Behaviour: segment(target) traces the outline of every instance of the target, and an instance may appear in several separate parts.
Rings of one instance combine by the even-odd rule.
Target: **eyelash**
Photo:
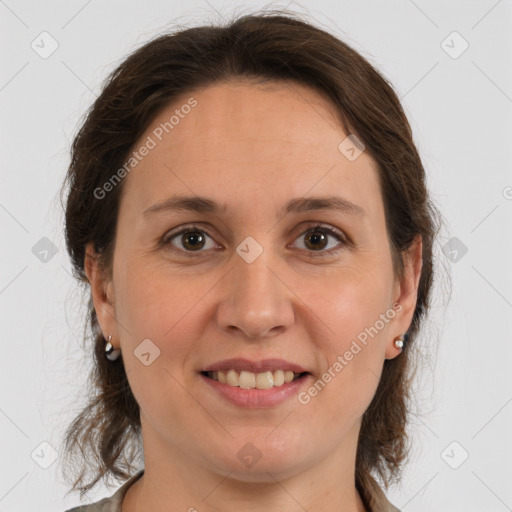
[[[341,243],[341,247],[333,249],[316,251],[304,249],[305,251],[316,257],[328,256],[339,251],[345,246],[351,245],[349,241],[344,237],[343,233],[331,227],[320,224],[313,224],[300,234],[297,238],[305,235],[310,232],[315,232],[317,231],[331,236],[337,239]],[[177,253],[186,253],[195,256],[200,256],[205,250],[191,251],[176,248],[170,243],[173,239],[188,232],[195,232],[195,231],[206,234],[208,237],[213,238],[206,230],[194,224],[190,224],[183,227],[180,231],[164,235],[162,239],[161,244],[166,247],[171,251]]]

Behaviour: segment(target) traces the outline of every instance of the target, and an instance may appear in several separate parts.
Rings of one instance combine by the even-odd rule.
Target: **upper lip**
[[[260,373],[268,371],[281,370],[286,371],[288,370],[297,373],[310,373],[300,365],[285,360],[276,358],[253,361],[242,358],[232,358],[213,363],[202,370],[206,372],[209,371],[227,370],[231,369],[248,371],[255,373]]]

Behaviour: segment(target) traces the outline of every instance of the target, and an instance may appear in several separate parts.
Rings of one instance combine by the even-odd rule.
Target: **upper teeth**
[[[208,372],[208,376],[213,379],[231,386],[239,387],[247,389],[268,389],[274,386],[280,386],[293,380],[301,374],[290,371],[277,370],[275,371],[268,371],[256,374],[248,371],[240,371],[240,373],[233,369],[228,370]]]

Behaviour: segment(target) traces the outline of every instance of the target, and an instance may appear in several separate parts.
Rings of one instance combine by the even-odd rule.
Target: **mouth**
[[[279,358],[271,358],[255,360],[238,357],[216,362],[200,369],[197,373],[206,386],[205,390],[213,391],[214,395],[208,396],[218,396],[223,400],[240,407],[252,409],[260,409],[276,407],[292,399],[314,379],[313,374],[304,367],[294,362]]]
[[[273,388],[277,388],[295,381],[302,379],[311,374],[308,372],[295,372],[291,370],[283,370],[279,369],[271,371],[272,370],[257,373],[245,370],[239,370],[232,368],[230,369],[199,372],[205,377],[231,387],[246,389],[254,389],[263,390]]]

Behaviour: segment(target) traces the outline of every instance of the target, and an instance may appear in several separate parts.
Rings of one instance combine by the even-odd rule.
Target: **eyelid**
[[[302,227],[300,232],[295,236],[294,241],[299,237],[304,235],[308,232],[316,229],[325,231],[327,235],[337,239],[341,246],[333,249],[317,251],[306,251],[308,254],[321,256],[335,253],[340,250],[345,246],[352,246],[353,244],[343,231],[330,225],[315,221],[309,221],[305,227]],[[190,255],[195,254],[199,255],[207,251],[202,250],[194,251],[186,251],[176,248],[170,243],[172,239],[187,232],[198,231],[204,233],[214,241],[214,238],[207,229],[195,223],[191,223],[179,227],[177,232],[173,230],[165,233],[160,242],[161,246],[171,246],[171,251]]]

